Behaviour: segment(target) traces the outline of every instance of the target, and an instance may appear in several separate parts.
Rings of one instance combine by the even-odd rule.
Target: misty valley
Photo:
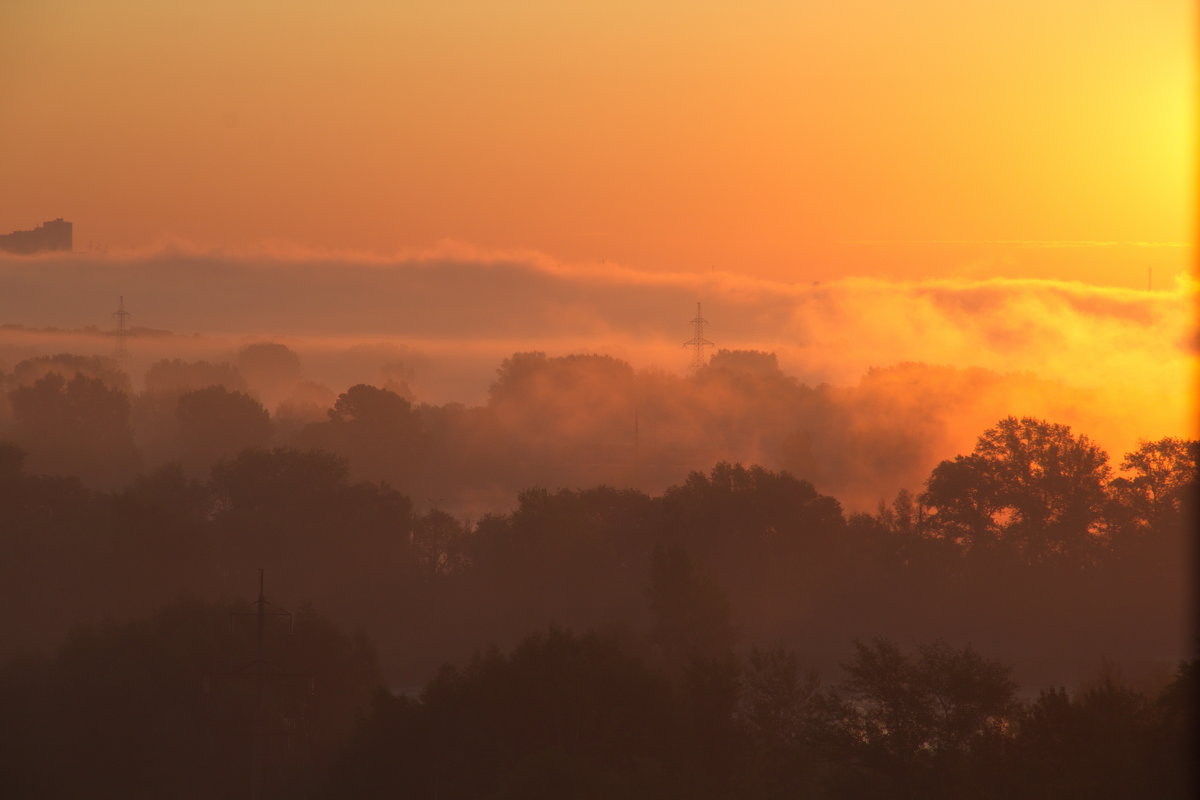
[[[912,364],[872,370],[855,387],[809,386],[784,373],[770,352],[723,350],[685,377],[603,356],[517,353],[501,363],[483,404],[418,402],[413,367],[397,360],[337,394],[310,379],[296,350],[261,341],[218,361],[165,358],[130,376],[126,360],[65,353],[24,358],[0,370],[0,578],[5,588],[0,676],[0,793],[7,797],[596,797],[833,798],[1190,797],[1196,666],[1190,614],[1198,442],[1165,436],[1110,455],[1083,430],[1011,408],[1060,409],[1075,420],[1088,397],[1030,375]]]
[[[749,2],[397,0],[0,0],[0,800],[1180,800],[1199,796],[1200,517],[1195,4],[1186,0]]]

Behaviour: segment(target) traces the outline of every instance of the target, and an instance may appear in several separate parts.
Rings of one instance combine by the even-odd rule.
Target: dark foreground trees
[[[373,651],[364,639],[349,636],[309,609],[298,610],[291,626],[273,617],[265,636],[262,701],[256,701],[254,620],[230,614],[249,605],[180,602],[143,621],[78,630],[54,657],[15,659],[0,666],[0,796],[13,799],[99,797],[146,798],[248,797],[256,748],[264,798],[307,796],[309,787],[323,775],[335,750],[344,743],[380,682]]]
[[[528,637],[508,652],[486,648],[461,668],[446,666],[414,697],[384,689],[368,642],[347,635],[308,608],[299,610],[291,627],[276,619],[267,626],[261,700],[256,698],[254,629],[247,604],[179,602],[143,621],[80,630],[52,657],[29,657],[0,664],[0,795],[9,798],[200,798],[249,796],[256,764],[261,798],[739,798],[929,798],[1183,798],[1191,796],[1196,662],[1187,663],[1157,696],[1136,691],[1110,674],[1072,692],[1057,688],[1021,703],[1005,666],[972,650],[937,642],[908,651],[885,639],[856,644],[839,680],[824,684],[791,650],[754,648],[715,670],[712,659],[698,656],[681,672],[655,655],[659,646],[648,633],[580,634],[554,629]]]
[[[552,630],[525,640],[508,655],[494,649],[478,655],[463,669],[446,668],[415,698],[379,694],[370,717],[342,755],[323,789],[321,797],[720,798],[994,798],[1027,797],[1180,798],[1188,796],[1191,731],[1180,723],[1194,685],[1194,665],[1187,665],[1158,698],[1148,697],[1109,678],[1073,693],[1054,688],[1027,705],[1018,701],[1006,667],[971,650],[936,642],[906,653],[887,639],[857,645],[841,684],[826,688],[788,652],[755,650],[736,666],[732,703],[714,715],[710,697],[696,694],[687,676],[668,677],[638,653],[636,642]],[[719,738],[723,749],[715,753],[705,745]]]
[[[468,522],[437,511],[415,514],[409,497],[385,485],[353,482],[347,462],[321,451],[248,450],[219,463],[200,481],[176,467],[162,467],[116,493],[90,491],[75,480],[39,476],[10,448],[0,476],[0,576],[11,600],[0,608],[6,632],[0,654],[55,644],[72,621],[147,613],[182,590],[213,599],[241,588],[237,578],[263,564],[278,577],[277,589],[292,602],[310,599],[344,624],[365,627],[378,640],[387,670],[398,685],[414,686],[446,660],[463,658],[481,640],[510,646],[529,632],[554,624],[582,630],[648,625],[647,594],[656,546],[660,548],[658,605],[675,640],[772,642],[804,647],[815,669],[835,671],[850,637],[887,633],[906,643],[971,635],[981,649],[1007,653],[1022,679],[1039,684],[1068,681],[1095,668],[1102,656],[1170,664],[1186,651],[1194,445],[1167,441],[1143,445],[1120,480],[1105,487],[1104,513],[1084,548],[1028,550],[1025,543],[1061,530],[1061,513],[1041,527],[998,513],[987,520],[998,531],[986,547],[946,534],[974,494],[937,494],[939,474],[968,457],[938,466],[927,494],[942,505],[915,504],[905,493],[884,514],[843,516],[837,501],[787,473],[723,463],[658,497],[610,488],[524,491],[512,511]],[[727,596],[726,621],[708,630],[689,625],[690,612],[714,606],[708,581]],[[334,428],[374,420],[373,399],[388,409],[402,399],[365,392]],[[1075,482],[1087,502],[1048,496],[1039,508],[1091,507],[1096,469]],[[997,467],[993,496],[1016,496]],[[1044,468],[1008,471],[1048,481]]]
[[[343,758],[323,795],[331,798],[400,796],[456,798],[663,797],[663,787],[681,776],[683,754],[672,743],[679,733],[679,705],[665,680],[611,641],[554,630],[529,638],[507,655],[493,650],[478,655],[462,670],[448,667],[426,686],[418,699],[379,695],[371,718]]]
[[[670,750],[650,750],[628,769],[663,796],[782,797],[800,791],[811,797],[1029,797],[1045,784],[1097,793],[1153,780],[1175,792],[1178,758],[1179,702],[1139,693],[1054,694],[1028,713],[1007,711],[1009,674],[986,659],[945,644],[909,649],[921,641],[975,642],[980,652],[999,654],[1028,687],[1075,682],[1107,654],[1127,663],[1169,664],[1185,653],[1189,506],[1194,502],[1195,445],[1171,440],[1147,443],[1126,458],[1121,479],[1108,481],[1106,457],[1079,435],[1038,420],[1007,420],[986,432],[975,452],[937,467],[921,503],[904,494],[884,514],[844,517],[837,501],[789,474],[722,463],[658,497],[610,488],[524,491],[512,511],[468,523],[438,511],[417,515],[408,497],[383,484],[353,482],[347,462],[321,451],[248,450],[220,462],[200,481],[174,466],[154,471],[120,492],[94,492],[75,479],[32,474],[16,449],[0,445],[0,582],[8,594],[0,609],[5,654],[57,646],[70,622],[142,615],[185,589],[210,600],[227,597],[264,563],[288,604],[309,598],[344,625],[367,628],[377,640],[391,686],[418,687],[446,660],[460,662],[483,641],[509,648],[546,626],[620,633],[583,644],[568,634],[530,645],[529,657],[497,656],[495,686],[514,686],[539,658],[603,696],[614,688],[576,663],[593,659],[624,675],[621,692],[644,680],[660,685]],[[597,771],[608,756],[549,748],[534,740],[539,755],[515,773],[491,776],[517,796],[569,796],[569,786],[617,788]],[[409,459],[408,426],[388,427],[399,417],[417,422],[406,402],[388,392],[349,391],[325,429],[360,447],[407,441],[392,454]],[[92,676],[137,672],[153,648],[125,660],[93,658],[69,678],[107,693],[125,691]],[[522,730],[487,733],[493,717],[470,718],[464,748],[485,748],[494,736],[522,742]],[[531,724],[583,737],[600,722],[535,716]],[[66,696],[61,686],[38,695],[38,663],[6,698]],[[432,713],[419,701],[388,700],[402,728]],[[901,644],[866,644],[847,659],[851,640],[883,632]],[[472,714],[495,693],[481,688],[463,708]],[[1055,743],[1072,743],[1041,768],[1033,754],[1051,752]],[[470,694],[474,672],[445,682]],[[527,703],[539,703],[541,678],[528,680]],[[47,386],[64,398],[68,384],[51,373]],[[767,641],[784,646],[752,654]],[[543,773],[562,778],[541,787]]]

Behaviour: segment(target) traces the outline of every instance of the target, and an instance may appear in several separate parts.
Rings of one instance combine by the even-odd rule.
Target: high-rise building
[[[0,251],[21,254],[30,254],[47,251],[71,251],[73,246],[73,224],[60,218],[45,222],[34,230],[16,231],[8,234],[0,235]]]

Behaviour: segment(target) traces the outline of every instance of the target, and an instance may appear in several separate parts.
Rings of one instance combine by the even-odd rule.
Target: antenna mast
[[[683,343],[683,347],[691,348],[692,352],[691,367],[692,371],[697,371],[706,364],[705,353],[705,347],[715,347],[714,343],[704,338],[704,328],[708,321],[701,316],[701,303],[697,302],[697,315],[691,322],[693,326],[693,337]]]

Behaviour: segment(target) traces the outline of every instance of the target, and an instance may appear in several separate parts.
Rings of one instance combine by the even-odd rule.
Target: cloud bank
[[[1053,405],[1067,421],[1102,439],[1116,455],[1143,438],[1195,434],[1193,384],[1197,350],[1194,280],[1179,278],[1169,290],[1144,291],[1031,279],[893,281],[853,278],[821,283],[787,284],[714,271],[701,274],[645,273],[609,264],[566,265],[535,253],[491,253],[455,245],[388,256],[303,251],[285,246],[227,253],[173,244],[139,252],[0,259],[0,324],[108,330],[119,294],[140,326],[173,331],[174,337],[135,337],[130,371],[137,383],[149,362],[162,357],[220,358],[247,341],[270,339],[286,342],[302,355],[308,376],[339,392],[353,382],[375,382],[384,363],[415,364],[413,386],[419,400],[483,402],[499,361],[517,351],[611,354],[641,368],[683,373],[689,360],[683,347],[698,300],[711,324],[706,334],[722,348],[776,352],[782,371],[809,385],[857,386],[871,368],[911,362],[1030,375],[1071,389]],[[112,337],[9,330],[0,332],[0,367],[45,351],[112,352]],[[954,409],[938,408],[935,417],[952,421]],[[893,386],[893,401],[902,402],[905,386]],[[936,396],[936,387],[922,386],[920,397]]]
[[[118,295],[124,296],[137,324],[184,333],[408,339],[476,345],[490,342],[543,343],[547,349],[618,343],[636,353],[687,339],[695,302],[703,300],[713,339],[724,347],[765,346],[778,350],[783,361],[813,377],[852,380],[868,366],[915,360],[1038,372],[1110,381],[1114,365],[1128,368],[1132,362],[1178,363],[1194,357],[1194,282],[1179,279],[1170,290],[1153,292],[1030,279],[888,281],[851,278],[819,284],[785,284],[717,272],[693,275],[646,273],[609,265],[564,265],[533,253],[484,253],[459,245],[386,257],[304,251],[284,247],[253,252],[209,252],[177,245],[137,253],[0,259],[0,322],[39,327],[107,326]],[[687,363],[662,352],[665,367]]]

